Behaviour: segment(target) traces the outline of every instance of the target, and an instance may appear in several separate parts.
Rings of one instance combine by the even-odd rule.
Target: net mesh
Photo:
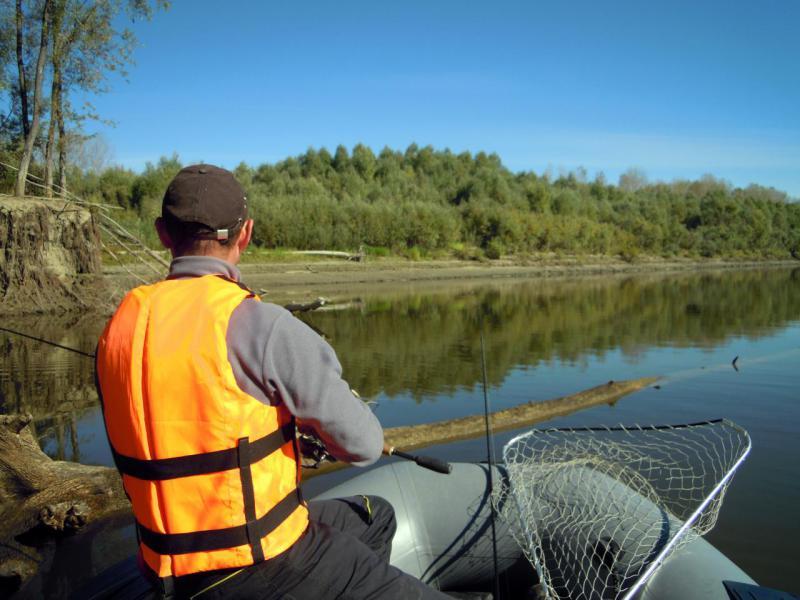
[[[725,491],[733,474],[749,451],[750,441],[747,432],[727,420],[681,425],[533,430],[510,441],[503,450],[508,477],[495,494],[496,507],[540,576],[539,594],[546,597],[573,600],[618,599],[631,597],[671,552],[714,527]]]

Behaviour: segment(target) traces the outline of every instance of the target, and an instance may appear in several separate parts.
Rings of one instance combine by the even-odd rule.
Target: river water
[[[568,280],[535,279],[418,286],[360,294],[334,310],[312,312],[302,318],[326,335],[338,352],[350,385],[376,402],[375,410],[385,427],[425,423],[483,412],[480,338],[483,331],[492,411],[573,393],[612,380],[661,375],[660,383],[616,402],[549,421],[547,426],[678,423],[725,417],[749,430],[754,450],[731,484],[716,527],[708,539],[762,584],[800,594],[796,571],[800,561],[800,303],[800,269],[776,269],[631,276],[600,276]],[[92,360],[0,331],[0,412],[31,411],[40,445],[53,458],[108,465],[112,464],[93,387]],[[133,534],[127,518],[57,542],[25,595],[61,598],[90,574],[134,551]],[[3,325],[91,352],[104,323],[90,315],[64,318],[9,319]],[[473,440],[428,448],[427,453],[451,460],[485,460],[485,441]],[[307,496],[358,473],[350,469],[307,481]],[[497,450],[518,431],[499,434],[493,439]],[[247,282],[258,289],[257,274]]]

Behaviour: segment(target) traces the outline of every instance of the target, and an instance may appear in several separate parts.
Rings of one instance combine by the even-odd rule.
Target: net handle
[[[732,423],[730,424],[744,432],[747,445],[744,451],[738,459],[700,505],[684,523],[673,538],[665,546],[621,600],[630,600],[648,580],[661,564],[672,549],[694,523],[712,500],[717,497],[721,490],[730,480],[751,451],[752,445],[749,433]]]

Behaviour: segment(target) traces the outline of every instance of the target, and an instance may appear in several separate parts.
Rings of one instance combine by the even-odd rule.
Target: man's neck
[[[168,279],[176,279],[209,275],[220,275],[238,282],[241,278],[241,274],[238,268],[234,264],[214,256],[204,255],[185,255],[174,258],[171,264]]]

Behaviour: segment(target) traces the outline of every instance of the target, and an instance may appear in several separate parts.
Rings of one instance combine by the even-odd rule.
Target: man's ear
[[[240,254],[241,255],[250,243],[252,237],[253,227],[254,223],[252,219],[247,219],[243,225],[236,243]]]
[[[173,250],[173,242],[167,230],[166,225],[162,217],[158,217],[155,221],[155,227],[159,238],[163,246],[168,249]]]

